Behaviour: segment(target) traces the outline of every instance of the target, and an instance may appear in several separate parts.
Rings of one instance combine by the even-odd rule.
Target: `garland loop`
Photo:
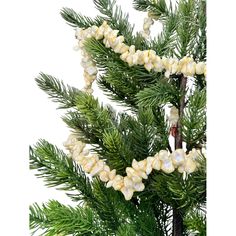
[[[120,57],[124,62],[127,62],[130,67],[136,65],[143,65],[147,71],[151,71],[160,72],[165,71],[165,75],[168,79],[170,75],[174,74],[178,74],[182,73],[186,76],[202,75],[206,76],[206,66],[205,62],[200,62],[196,63],[192,58],[186,56],[179,60],[176,58],[170,58],[162,57],[158,56],[154,50],[136,50],[134,45],[129,46],[124,43],[125,39],[122,35],[118,36],[119,31],[111,29],[105,20],[100,27],[92,26],[86,29],[77,28],[76,33],[76,38],[78,39],[78,43],[75,47],[75,50],[81,49],[83,58],[81,64],[84,68],[85,86],[84,91],[91,93],[94,91],[91,89],[93,81],[96,79],[97,73],[97,68],[90,55],[86,51],[84,47],[84,42],[88,39],[93,37],[97,40],[103,40],[104,45],[108,48],[110,48],[116,53],[121,54]],[[145,29],[148,30],[148,29],[152,23],[151,22],[146,22],[147,26]]]
[[[201,155],[199,150],[193,149],[187,154],[185,153],[183,149],[177,149],[173,152],[169,153],[165,150],[161,150],[153,156],[150,156],[145,159],[141,161],[136,161],[134,158],[132,162],[132,167],[126,167],[126,176],[124,177],[116,173],[115,169],[111,170],[104,160],[100,159],[97,154],[91,154],[88,149],[85,148],[86,144],[78,140],[74,134],[70,134],[68,138],[64,145],[66,149],[70,152],[72,158],[78,165],[82,166],[83,170],[88,173],[92,176],[99,176],[101,181],[107,183],[106,186],[107,188],[112,187],[117,190],[122,192],[126,200],[130,200],[132,197],[135,191],[139,192],[144,190],[145,186],[142,182],[142,179],[147,179],[149,174],[154,170],[162,171],[168,174],[174,172],[176,168],[180,173],[185,173],[189,174],[195,172],[199,164],[197,161],[199,156]]]

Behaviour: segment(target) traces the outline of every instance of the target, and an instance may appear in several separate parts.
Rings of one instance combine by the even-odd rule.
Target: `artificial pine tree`
[[[58,103],[60,108],[65,110],[64,121],[73,132],[64,144],[67,150],[64,152],[45,140],[40,140],[30,148],[30,168],[38,170],[37,177],[45,179],[47,186],[65,190],[70,198],[78,203],[77,207],[66,206],[54,200],[40,206],[37,202],[30,207],[30,227],[33,233],[40,228],[47,236],[64,235],[108,235],[129,236],[206,235],[206,164],[204,150],[206,139],[206,16],[206,4],[204,0],[181,0],[176,4],[162,0],[133,0],[134,9],[147,12],[148,16],[144,22],[143,31],[134,34],[133,27],[128,21],[128,17],[113,0],[94,0],[95,7],[103,14],[92,19],[67,8],[62,9],[61,14],[68,24],[76,29],[77,48],[82,50],[85,84],[84,90],[79,90],[64,83],[49,75],[42,73],[36,79],[38,86],[47,93],[52,100]],[[109,98],[124,107],[124,112],[117,113],[111,106],[105,106],[96,98],[92,96],[92,84],[94,80]],[[156,21],[163,23],[163,30],[154,38],[150,38],[150,27]],[[170,137],[174,137],[174,146],[170,141]],[[171,114],[166,115],[168,106]]]

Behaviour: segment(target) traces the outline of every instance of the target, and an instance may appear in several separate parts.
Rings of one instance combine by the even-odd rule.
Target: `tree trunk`
[[[182,135],[181,128],[182,130],[181,123],[181,119],[183,115],[184,111],[185,103],[185,94],[187,79],[187,78],[183,76],[181,77],[180,86],[180,90],[183,94],[180,99],[179,108],[179,120],[177,126],[177,133],[175,139],[175,149],[182,148]],[[173,231],[172,235],[175,236],[182,236],[183,232],[183,219],[178,209],[174,208],[173,209]]]
[[[173,209],[173,234],[171,235],[176,236],[182,236],[183,230],[183,219],[179,211],[177,210],[179,209]]]

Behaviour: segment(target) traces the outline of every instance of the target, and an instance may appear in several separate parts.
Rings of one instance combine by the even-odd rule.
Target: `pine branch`
[[[132,111],[136,111],[137,107],[134,95],[133,96],[134,91],[132,87],[128,86],[126,86],[128,81],[126,80],[113,80],[117,77],[112,77],[108,75],[109,76],[100,76],[97,81],[97,83],[100,89],[103,90],[104,94],[109,97],[111,101],[113,101],[117,102],[121,105],[125,106]],[[129,92],[124,91],[126,90],[129,90]],[[134,88],[135,90],[137,89],[135,88]],[[118,85],[117,83],[118,81]]]
[[[135,210],[135,209],[132,203],[125,201],[122,195],[117,191],[111,188],[106,188],[104,184],[100,180],[96,179],[93,183],[94,195],[97,201],[93,206],[96,211],[100,217],[110,230],[110,232],[113,232],[117,230],[121,224],[129,218],[130,218],[130,214],[134,214]]]
[[[195,1],[196,5],[195,9],[196,13],[196,21],[198,24],[198,30],[196,31],[196,35],[195,37],[196,39],[194,47],[192,51],[194,60],[198,61],[196,60],[202,61],[206,60],[206,1],[204,0],[197,0],[199,1]]]
[[[35,79],[39,88],[46,92],[53,101],[58,103],[60,104],[59,109],[71,108],[72,107],[76,106],[75,102],[76,100],[76,96],[81,93],[79,90],[73,87],[67,86],[61,81],[58,80],[52,76],[43,73],[39,73],[41,74]]]
[[[169,127],[168,122],[165,116],[165,110],[160,108],[156,108],[158,109],[153,109],[154,121],[155,128],[156,130],[157,136],[156,140],[153,145],[153,150],[156,150],[156,152],[164,149],[168,149],[170,153],[171,152],[172,152],[169,142]]]
[[[160,18],[161,16],[164,17],[168,16],[169,14],[172,10],[172,5],[170,5],[170,8],[168,8],[165,0],[157,0],[159,1],[153,0],[133,0],[133,5],[136,10],[141,11],[147,12],[151,12],[154,17]]]
[[[104,131],[112,130],[117,125],[116,122],[111,115],[111,114],[108,109],[101,104],[100,106],[98,99],[96,99],[92,96],[88,94],[84,93],[81,93],[77,98],[76,104],[77,108],[77,110],[84,118],[93,128],[94,136],[95,134],[98,138],[102,138],[103,136]]]
[[[137,235],[154,236],[164,236],[162,229],[159,227],[158,226],[155,216],[154,212],[151,206],[152,205],[151,202],[145,202],[142,200],[140,200],[139,210],[138,208],[139,213],[135,219],[136,223],[136,229]],[[156,199],[153,199],[153,201],[156,201]]]
[[[117,129],[115,129],[110,131],[106,131],[103,136],[103,144],[105,148],[105,150],[101,150],[100,153],[106,156],[108,165],[111,166],[116,169],[117,172],[120,173],[125,174],[125,169],[126,167],[131,165],[134,155],[132,151],[131,153],[131,148],[129,144],[130,143],[124,142],[124,141],[123,137]]]
[[[68,158],[66,154],[51,144],[44,140],[40,140],[34,147],[30,147],[29,151],[30,159],[30,169],[37,169],[39,173],[35,174],[38,178],[43,178],[47,187],[56,187],[60,190],[71,191],[77,190],[77,200],[81,199],[86,200],[93,200],[92,190],[89,179],[85,175],[83,171],[74,163],[71,158]]]
[[[157,116],[161,114],[154,113],[151,108],[144,108],[140,107],[137,113],[137,117],[132,117],[124,114],[121,116],[119,128],[123,134],[125,138],[132,148],[132,151],[136,160],[140,161],[149,156],[155,155],[159,150],[163,148],[165,149],[167,145],[165,141],[168,136],[163,131],[165,128],[164,116],[162,121],[157,120]]]
[[[110,49],[105,47],[105,45],[100,41],[95,40],[97,39],[91,38],[86,41],[84,45],[86,50],[92,57],[96,64],[102,72],[114,72],[113,76],[115,75],[120,76],[125,79],[132,80],[130,79],[135,80],[136,84],[140,86],[144,86],[150,83],[155,83],[156,79],[160,73],[157,73],[153,71],[149,72],[142,66],[133,66],[131,67],[125,62],[120,59],[120,55],[114,52]]]
[[[155,38],[151,41],[150,46],[153,50],[157,52],[159,56],[164,56],[168,57],[169,56],[173,56],[175,48],[176,34],[176,30],[178,23],[178,18],[176,14],[172,13],[173,14],[170,14],[168,18],[167,17],[163,24],[163,29],[161,33]]]
[[[206,139],[206,91],[205,89],[201,90],[196,89],[190,97],[189,100],[188,104],[185,110],[184,115],[181,121],[182,125],[183,138],[184,140],[187,144],[187,150],[191,150],[192,148],[205,143]]]
[[[97,145],[102,146],[102,142],[100,138],[95,135],[94,132],[93,128],[83,116],[79,112],[75,111],[68,111],[65,116],[62,117],[63,121],[67,124],[67,126],[75,131],[75,133],[77,133],[80,138],[81,141],[88,144],[94,145],[99,144]]]
[[[194,235],[201,236],[205,236],[207,235],[206,228],[206,215],[203,213],[195,209],[187,213],[187,214],[184,219],[184,223],[186,226],[189,234]]]
[[[135,230],[135,226],[134,226],[131,224],[124,224],[122,225],[121,225],[118,229],[116,233],[117,236],[135,236],[137,235]]]
[[[38,229],[42,229],[44,231],[43,235],[54,236],[58,234],[67,235],[73,235],[77,236],[82,235],[107,235],[104,229],[102,228],[101,221],[95,212],[90,209],[86,207],[79,207],[73,208],[70,206],[66,206],[54,200],[50,200],[47,204],[43,204],[41,207],[36,203],[30,206],[30,229],[35,231],[31,234],[34,234]]]
[[[176,31],[177,35],[176,46],[175,44],[176,49],[174,53],[179,58],[181,58],[187,55],[187,56],[191,56],[192,55],[192,51],[196,42],[196,36],[198,29],[198,25],[192,20],[196,18],[195,4],[194,0],[187,1],[183,0],[181,0],[178,5],[178,13],[177,11],[179,21],[177,27]]]
[[[123,196],[119,191],[115,191],[111,188],[106,188],[102,182],[96,179],[93,183],[94,195],[97,199],[97,203],[95,207],[96,211],[105,224],[107,224],[107,226],[116,236],[116,233],[123,232],[122,227],[127,224],[127,226],[125,227],[132,228],[132,232],[136,232],[136,235],[146,235],[148,236],[159,235],[157,232],[155,219],[152,216],[153,212],[150,208],[146,206],[142,206],[134,204],[133,201],[126,201]]]
[[[122,104],[128,105],[130,107],[134,110],[138,108],[135,104],[135,95],[146,86],[151,84],[158,80],[160,76],[160,73],[151,72],[149,73],[144,67],[140,66],[129,67],[127,63],[123,62],[118,55],[109,49],[104,46],[101,42],[94,39],[89,39],[85,44],[86,49],[92,57],[99,69],[103,74],[98,80],[98,84],[101,89],[105,90],[106,94],[113,100]]]
[[[168,103],[170,103],[178,107],[179,101],[179,92],[174,84],[170,80],[168,81],[165,79],[163,79],[157,83],[153,86],[148,87],[150,88],[145,88],[144,90],[140,92],[136,95],[138,102],[139,105],[143,106],[158,107],[166,105]]]
[[[188,178],[184,181],[180,181],[179,183],[175,180],[173,179],[169,181],[168,182],[168,188],[172,193],[175,200],[178,206],[178,209],[180,209],[184,212],[195,207],[197,207],[202,204],[205,204],[206,200],[206,168],[205,159],[203,158],[204,159],[199,162],[202,166],[195,172],[188,176]]]
[[[119,30],[124,36],[127,43],[132,44],[134,40],[134,38],[132,34],[134,26],[131,26],[128,19],[129,18],[128,14],[124,14],[122,11],[121,7],[117,6],[115,0],[93,0],[94,3],[96,7],[105,17],[103,17],[109,24],[112,28]]]
[[[170,236],[172,233],[172,216],[173,218],[172,211],[172,207],[171,207],[159,200],[158,201],[158,197],[155,197],[155,201],[156,200],[153,204],[155,206],[153,206],[155,214],[155,217],[157,221],[158,225],[158,226],[161,230],[163,232],[163,236]]]
[[[85,93],[81,93],[77,98],[76,102],[78,115],[74,112],[69,112],[70,115],[63,119],[71,126],[71,127],[83,134],[83,135],[88,142],[93,145],[94,149],[100,155],[102,159],[106,159],[111,168],[115,168],[118,173],[124,173],[126,166],[131,163],[133,156],[131,151],[131,147],[125,142],[121,133],[117,130],[118,124],[117,117],[111,109],[103,106],[99,104],[98,99],[94,99],[92,96]]]
[[[80,14],[75,12],[73,9],[69,8],[63,8],[60,13],[63,19],[71,26],[75,28],[77,27],[82,28],[87,28],[92,26],[95,25],[99,27],[103,22],[103,18],[97,16],[95,19],[89,18],[91,17],[84,16]]]
[[[163,173],[154,173],[151,177],[150,183],[150,187],[155,194],[159,197],[162,202],[174,208],[179,210],[183,213],[191,209],[198,207],[206,202],[206,161],[203,156],[199,161],[199,167],[197,171],[191,174],[184,180],[182,174],[176,172],[167,175]],[[149,188],[149,186],[146,187]]]

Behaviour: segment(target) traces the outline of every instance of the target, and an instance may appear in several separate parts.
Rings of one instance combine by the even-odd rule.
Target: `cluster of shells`
[[[91,93],[94,91],[91,89],[93,81],[96,79],[97,73],[97,68],[90,55],[86,51],[84,45],[85,41],[90,38],[94,38],[97,40],[101,40],[107,48],[111,48],[114,52],[120,54],[120,58],[130,66],[141,65],[145,67],[147,71],[151,71],[160,72],[165,71],[165,76],[168,77],[173,74],[183,74],[186,76],[191,76],[204,74],[206,77],[206,66],[205,62],[196,62],[190,57],[185,56],[182,59],[161,57],[157,55],[154,50],[136,50],[134,45],[129,46],[124,43],[125,39],[124,36],[120,35],[118,37],[119,30],[113,30],[105,20],[100,27],[94,26],[85,29],[77,28],[76,33],[76,37],[78,41],[77,46],[76,44],[75,49],[81,49],[83,58],[81,63],[84,69],[85,86],[84,90],[89,93]],[[147,18],[144,29],[149,33],[149,28],[152,23],[151,19]]]
[[[71,156],[76,163],[82,167],[84,171],[92,176],[98,176],[101,180],[101,181],[105,182],[107,187],[113,187],[114,189],[122,192],[126,200],[130,200],[132,197],[135,191],[139,192],[144,190],[145,186],[142,181],[143,179],[147,179],[149,174],[154,170],[161,171],[169,174],[176,170],[181,173],[187,173],[189,174],[197,170],[198,165],[197,161],[200,154],[199,150],[193,149],[187,154],[185,153],[183,149],[177,149],[173,152],[169,153],[165,150],[160,151],[153,156],[150,156],[145,159],[141,161],[137,161],[133,158],[132,166],[126,168],[126,176],[122,176],[116,173],[115,169],[111,170],[104,160],[100,159],[97,154],[91,154],[88,149],[85,148],[86,144],[78,140],[74,134],[71,134],[68,138],[64,145],[66,149],[70,152]]]

